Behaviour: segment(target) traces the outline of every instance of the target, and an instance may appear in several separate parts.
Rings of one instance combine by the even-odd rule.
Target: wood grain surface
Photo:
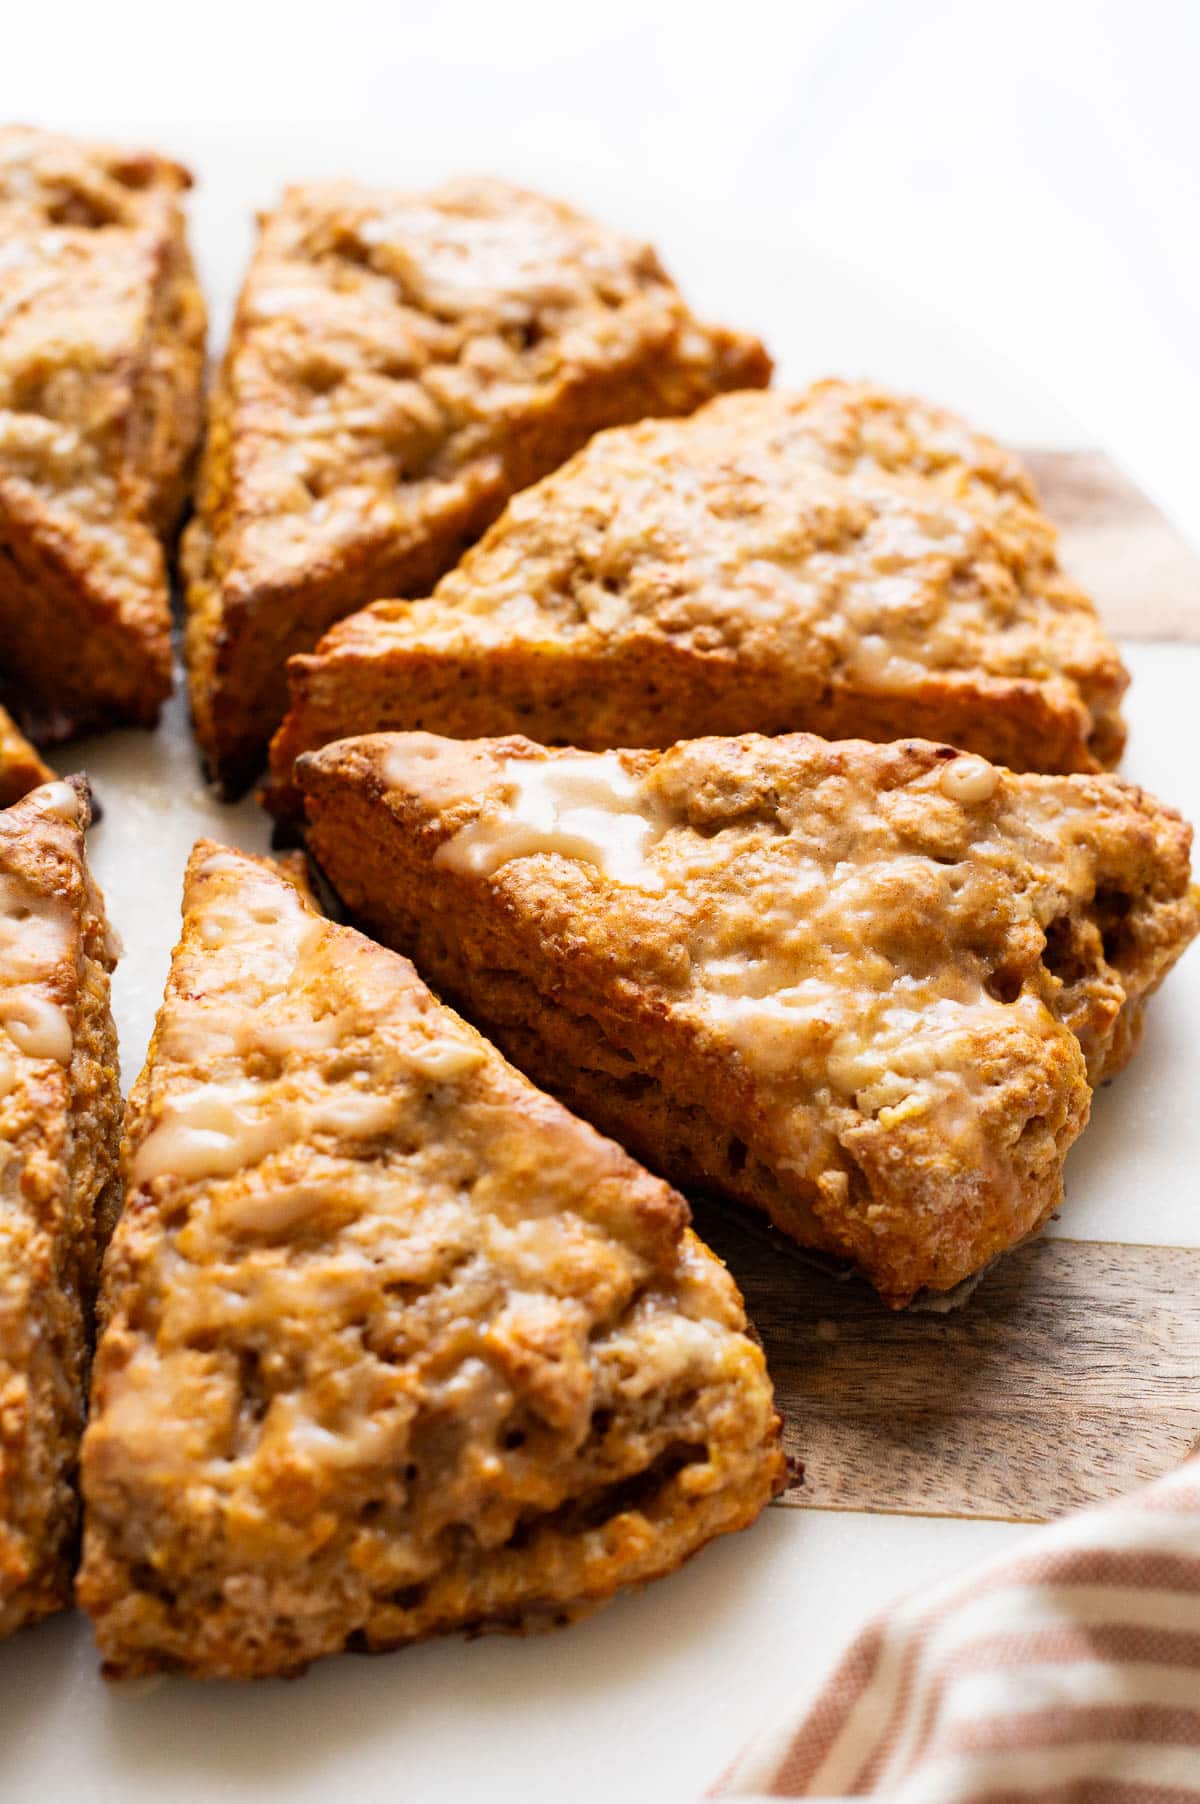
[[[1128,1489],[1177,1465],[1200,1440],[1200,1250],[1049,1239],[1033,1241],[994,1264],[964,1305],[950,1312],[888,1311],[861,1280],[839,1280],[808,1262],[785,1240],[756,1223],[701,1204],[696,1225],[735,1274],[767,1353],[795,1472],[783,1502],[792,1506],[1038,1521]]]
[[[1073,577],[1094,598],[1111,632],[1120,638],[1200,641],[1200,555],[1144,494],[1102,452],[1029,449],[1022,454],[1030,468],[1046,512],[1060,529],[1062,562]]]

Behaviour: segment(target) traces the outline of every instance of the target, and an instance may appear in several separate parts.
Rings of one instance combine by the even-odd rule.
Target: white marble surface
[[[521,1641],[496,1638],[431,1644],[371,1660],[350,1656],[323,1663],[302,1680],[238,1687],[167,1680],[150,1690],[106,1688],[96,1676],[94,1651],[79,1621],[51,1621],[0,1647],[0,1797],[13,1804],[293,1804],[441,1804],[444,1800],[522,1804],[678,1804],[698,1797],[752,1731],[812,1686],[863,1614],[865,1601],[940,1578],[1009,1545],[1024,1531],[1001,1523],[942,1523],[775,1509],[752,1532],[716,1545],[670,1580],[563,1633]]]
[[[291,176],[343,172],[405,184],[468,169],[496,170],[558,191],[654,237],[698,305],[762,330],[788,382],[838,370],[923,388],[1018,443],[1102,443],[1200,539],[1193,422],[1200,416],[1200,236],[1194,229],[1200,122],[1194,103],[1200,12],[1184,0],[1011,0],[1002,11],[939,0],[743,0],[735,10],[617,0],[596,8],[476,0],[433,7],[344,0],[335,8],[210,0],[199,16],[136,0],[61,0],[6,21],[0,116],[157,140],[197,169],[196,240],[218,324],[225,318],[250,239],[249,214]],[[878,1602],[1030,1533],[1001,1524],[772,1511],[753,1533],[709,1550],[675,1579],[559,1637],[430,1646],[372,1662],[331,1661],[298,1684],[106,1692],[83,1624],[62,1618],[0,1647],[0,1793],[9,1804],[350,1800],[680,1800],[696,1796],[762,1719],[814,1687],[844,1638]],[[115,990],[128,1080],[136,1072],[176,933],[181,865],[198,831],[261,849],[266,828],[251,805],[224,810],[202,792],[178,702],[162,734],[118,736],[85,749],[108,810],[94,855],[128,950]],[[1200,954],[1193,953],[1155,1008],[1141,1062],[1098,1101],[1094,1125],[1071,1159],[1061,1233],[1200,1244],[1191,1123],[1200,1082]],[[1200,651],[1135,647],[1130,772],[1200,817],[1193,719]]]

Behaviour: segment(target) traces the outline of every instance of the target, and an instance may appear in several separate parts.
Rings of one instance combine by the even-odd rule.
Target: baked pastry
[[[184,545],[188,598],[187,654],[195,728],[211,774],[232,794],[253,779],[286,706],[285,659],[312,647],[332,621],[378,596],[424,593],[498,513],[510,495],[561,463],[598,428],[647,415],[686,413],[721,390],[767,382],[771,363],[757,339],[697,323],[650,248],[548,199],[497,181],[463,180],[420,195],[381,191],[340,182],[294,187],[265,221],[215,393],[195,518]]]
[[[86,785],[76,779],[42,787],[0,815],[0,1637],[69,1604],[78,1528],[76,1474],[90,1341],[90,1313],[98,1262],[117,1199],[116,1170],[121,1113],[116,1037],[109,1005],[109,973],[115,961],[101,898],[89,875],[83,840],[89,812]]]
[[[55,773],[45,762],[32,744],[23,736],[6,710],[0,707],[0,807],[7,808],[27,794],[30,790],[55,779]]]
[[[1058,569],[1053,531],[1018,460],[943,410],[866,385],[831,380],[801,393],[745,393],[717,399],[684,422],[650,421],[597,436],[571,463],[513,502],[485,538],[425,601],[383,601],[345,621],[290,668],[291,710],[272,754],[274,806],[286,813],[294,756],[339,737],[381,730],[425,729],[461,738],[520,732],[549,745],[663,747],[695,734],[807,731],[884,740],[919,733],[946,740],[1018,769],[1085,770],[1116,762],[1124,739],[1118,705],[1128,677],[1090,602]]]
[[[201,843],[186,877],[183,930],[149,1056],[130,1101],[124,1155],[128,1197],[105,1267],[102,1332],[83,1458],[85,1549],[79,1588],[111,1676],[166,1669],[243,1678],[290,1671],[344,1646],[373,1651],[450,1630],[549,1626],[672,1569],[715,1535],[748,1525],[784,1480],[778,1425],[761,1351],[747,1335],[740,1297],[724,1268],[690,1233],[683,1199],[530,1085],[428,991],[405,960],[319,915],[271,864]]]
[[[1198,929],[1197,903],[1187,884],[1190,831],[1172,811],[1111,776],[1018,776],[934,743],[831,743],[805,735],[686,741],[666,752],[552,753],[521,738],[466,743],[416,733],[344,740],[298,761],[313,854],[357,918],[404,951],[524,1069],[674,1182],[714,1187],[761,1210],[801,1244],[853,1259],[891,1305],[952,1287],[1039,1226],[1062,1201],[1062,1159],[1087,1119],[1091,1087],[1112,1075],[1134,1050],[1146,998]]]
[[[162,541],[174,526],[187,492],[190,459],[199,431],[205,316],[186,241],[180,196],[191,180],[182,168],[160,157],[20,127],[0,130],[0,666],[9,702],[42,740],[118,723],[153,724],[171,683],[169,596]]]

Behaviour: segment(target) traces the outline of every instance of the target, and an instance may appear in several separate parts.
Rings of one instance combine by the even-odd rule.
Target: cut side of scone
[[[131,1096],[124,1149],[125,1205],[105,1267],[100,1344],[83,1458],[85,1550],[78,1590],[112,1677],[172,1668],[203,1676],[252,1677],[291,1671],[338,1649],[378,1650],[451,1630],[538,1628],[579,1616],[620,1590],[670,1572],[713,1536],[748,1525],[784,1481],[771,1385],[730,1276],[690,1232],[684,1200],[518,1075],[486,1041],[434,998],[405,959],[319,916],[277,867],[202,842],[186,876],[183,929],[146,1066]]]
[[[1128,677],[1088,598],[1061,573],[1054,535],[1019,460],[941,409],[864,384],[825,381],[800,394],[748,393],[719,398],[685,421],[649,421],[598,436],[565,467],[519,497],[428,600],[383,601],[343,622],[290,668],[291,709],[272,754],[275,807],[287,810],[292,760],[301,752],[354,733],[421,728],[461,739],[511,733],[592,750],[635,745],[662,748],[698,734],[807,731],[885,741],[917,733],[961,746],[1015,769],[1090,770],[1116,762],[1125,736],[1118,705]]]
[[[115,961],[101,897],[89,875],[83,841],[89,813],[86,785],[77,779],[40,788],[0,815],[0,1637],[69,1605],[78,1534],[77,1464],[87,1378],[91,1314],[100,1255],[117,1200],[116,1174],[121,1112],[116,1038],[109,1005],[109,973]]]
[[[468,743],[413,733],[344,740],[298,761],[313,854],[358,920],[403,950],[525,1070],[676,1183],[713,1188],[760,1209],[801,1244],[854,1260],[891,1305],[953,1286],[1038,1227],[1062,1201],[1062,1160],[1087,1119],[1092,1087],[1116,1071],[1135,1047],[1146,998],[1198,929],[1188,867],[1190,831],[1173,812],[1113,777],[1016,775],[934,743],[830,743],[806,735],[694,740],[664,752],[554,753],[519,738]]]
[[[169,592],[163,546],[181,511],[200,422],[206,316],[190,259],[181,196],[191,181],[186,171],[159,156],[17,127],[0,130],[0,669],[6,700],[41,740],[117,724],[153,725],[171,683]]]
[[[0,807],[7,808],[37,787],[56,780],[55,772],[46,764],[36,749],[20,731],[6,710],[0,706]]]
[[[285,666],[288,655],[309,650],[332,621],[380,596],[424,594],[516,492],[558,466],[600,428],[651,415],[685,414],[723,390],[765,384],[771,363],[757,339],[697,321],[651,248],[543,196],[492,180],[459,180],[425,193],[397,193],[338,182],[292,187],[264,225],[215,392],[194,521],[185,540],[188,613],[187,656],[196,731],[211,775],[232,793],[253,779],[287,704]]]

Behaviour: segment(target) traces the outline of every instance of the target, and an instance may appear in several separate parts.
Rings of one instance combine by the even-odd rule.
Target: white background
[[[1016,443],[1102,444],[1200,540],[1196,421],[1200,419],[1200,4],[1069,0],[867,0],[673,5],[601,4],[254,4],[20,3],[1,15],[0,117],[155,142],[196,169],[195,234],[219,334],[251,240],[250,215],[292,177],[346,173],[406,186],[473,169],[523,178],[654,238],[697,307],[763,331],[787,383],[839,371],[924,389]],[[431,1646],[375,1662],[329,1661],[299,1684],[241,1689],[167,1684],[149,1696],[106,1693],[84,1625],[62,1618],[0,1646],[0,1796],[9,1804],[390,1800],[680,1800],[697,1796],[763,1717],[812,1690],[848,1633],[884,1598],[1012,1543],[1014,1525],[771,1511],[755,1531],[710,1550],[674,1579],[558,1637]],[[200,830],[261,848],[266,832],[252,805],[224,811],[202,793],[179,702],[162,735],[114,735],[86,753],[108,809],[93,855],[129,952],[115,990],[127,1079],[136,1071],[175,935],[181,863]],[[1187,1134],[1200,1084],[1200,955],[1193,955],[1159,1003],[1139,1065],[1097,1102],[1097,1120],[1069,1164],[1066,1233],[1179,1244],[1200,1242]],[[1193,722],[1200,652],[1135,647],[1130,771],[1195,815],[1200,809]]]
[[[482,169],[537,181],[655,234],[670,261],[710,305],[736,298],[747,321],[786,319],[774,334],[796,377],[841,367],[935,386],[943,353],[951,376],[956,339],[988,352],[994,379],[968,395],[945,382],[946,395],[1001,430],[1060,436],[1063,414],[1079,421],[1075,436],[1119,448],[1126,467],[1200,533],[1196,423],[1200,418],[1200,5],[1183,0],[740,0],[712,1],[350,0],[206,0],[188,9],[157,0],[22,0],[5,8],[0,50],[0,115],[150,137],[191,157],[205,182],[196,209],[210,273],[231,288],[247,242],[244,210],[230,218],[228,178],[238,175],[244,197],[266,204],[289,175],[360,171],[399,183]]]

